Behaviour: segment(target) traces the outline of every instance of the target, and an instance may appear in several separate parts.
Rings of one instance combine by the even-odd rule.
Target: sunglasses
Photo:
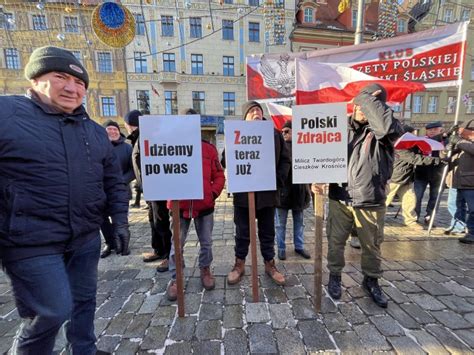
[[[289,130],[282,130],[282,133],[285,134],[289,133],[291,131]]]

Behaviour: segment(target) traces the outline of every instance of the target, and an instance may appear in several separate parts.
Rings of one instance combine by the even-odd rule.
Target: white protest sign
[[[225,121],[224,131],[225,137],[225,152],[228,186],[228,191],[233,193],[238,192],[248,192],[276,190],[275,150],[274,141],[274,129],[272,121]]]
[[[338,183],[347,182],[347,158],[348,154],[347,143],[347,132],[348,128],[347,117],[347,103],[333,103],[330,104],[300,105],[293,107],[292,130],[292,157],[293,183]]]
[[[139,117],[140,131],[140,146],[141,170],[144,199],[149,201],[166,200],[203,199],[203,184],[200,115],[172,116],[157,116],[149,115]]]

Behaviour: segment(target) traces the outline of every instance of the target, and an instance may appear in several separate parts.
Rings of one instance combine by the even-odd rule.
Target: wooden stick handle
[[[182,252],[180,238],[180,220],[179,201],[173,199],[172,204],[173,232],[173,237],[175,257],[176,273],[177,293],[178,315],[180,317],[184,317],[185,313],[184,298],[184,288],[182,256]]]

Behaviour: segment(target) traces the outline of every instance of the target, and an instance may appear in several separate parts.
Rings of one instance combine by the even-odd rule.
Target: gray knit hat
[[[84,82],[87,89],[89,82],[89,77],[87,71],[79,60],[75,57],[73,53],[65,49],[52,46],[39,47],[33,51],[25,68],[25,77],[29,80],[36,78],[44,74],[55,71],[69,74],[78,78]]]

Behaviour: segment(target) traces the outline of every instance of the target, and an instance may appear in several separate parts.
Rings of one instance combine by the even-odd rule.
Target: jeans
[[[213,261],[212,246],[212,234],[214,222],[214,218],[213,213],[203,216],[194,218],[194,224],[200,245],[199,258],[199,268],[209,267]],[[182,251],[186,241],[191,223],[191,219],[180,218],[180,237],[181,249]],[[169,271],[173,271],[173,278],[176,278],[175,269],[176,271],[175,249],[174,240],[173,240],[170,253],[169,264]],[[175,223],[174,217],[171,223]],[[183,259],[183,268],[184,266],[184,257]]]
[[[440,178],[434,178],[430,181],[420,180],[415,180],[414,185],[415,192],[416,198],[416,204],[415,211],[418,218],[420,217],[421,213],[421,207],[424,194],[428,184],[430,189],[429,194],[429,198],[426,209],[426,216],[430,216],[434,208],[438,194],[439,189],[440,185]]]
[[[289,210],[287,209],[276,208],[275,215],[275,227],[277,242],[278,249],[282,251],[286,250],[285,243],[286,228],[287,222],[287,218]],[[295,250],[303,250],[304,245],[304,210],[291,210],[293,218],[293,234],[294,244]]]
[[[457,192],[458,192],[458,196],[461,196],[466,201],[468,210],[466,221],[467,230],[469,235],[474,236],[474,189],[458,189]]]
[[[260,243],[260,249],[262,256],[265,261],[270,261],[274,259],[275,253],[274,245],[275,243],[275,227],[274,223],[275,207],[265,207],[256,210],[256,215],[258,232],[258,236]],[[240,259],[245,260],[248,253],[250,243],[249,226],[249,209],[245,207],[234,206],[234,221],[236,228],[236,235],[235,256]]]
[[[447,207],[449,212],[452,217],[450,227],[456,232],[464,232],[466,224],[465,223],[467,210],[466,209],[466,202],[461,194],[457,194],[457,189],[451,188],[450,187],[448,195]]]
[[[80,249],[62,254],[45,255],[7,262],[3,265],[11,281],[14,296],[18,311],[23,320],[22,324],[12,347],[14,353],[19,354],[52,354],[56,335],[64,322],[69,321],[66,326],[66,337],[73,354],[96,354],[94,327],[94,319],[96,304],[97,278],[97,269],[100,251],[100,238],[99,233],[96,238],[88,242]]]

